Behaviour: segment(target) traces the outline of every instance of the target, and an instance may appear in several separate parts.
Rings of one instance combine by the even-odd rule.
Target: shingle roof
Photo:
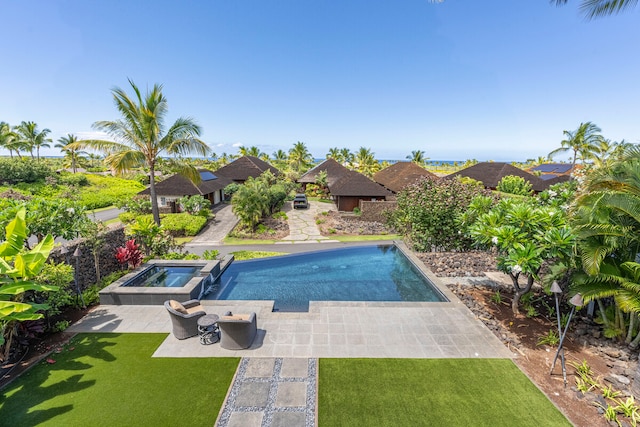
[[[245,181],[250,177],[256,178],[269,169],[276,177],[282,173],[280,171],[268,163],[254,156],[243,156],[224,166],[214,172],[217,175],[226,177],[234,181]]]
[[[231,179],[215,174],[216,178],[202,181],[197,185],[185,177],[179,174],[175,174],[168,178],[155,184],[157,196],[169,195],[173,196],[180,195],[205,195],[223,189],[233,182]],[[146,195],[150,194],[149,187],[137,194]],[[204,172],[213,173],[206,169],[198,169],[199,172]]]
[[[329,185],[329,190],[332,196],[338,196],[387,197],[391,195],[389,191],[381,185],[373,181],[362,174],[355,171],[347,170],[347,173],[343,176]]]
[[[436,175],[430,172],[413,162],[398,162],[378,172],[374,176],[374,181],[394,192],[398,192],[408,185],[416,182],[419,178],[424,177],[438,178]]]
[[[502,178],[512,175],[521,177],[530,182],[534,191],[539,192],[545,190],[549,185],[538,177],[507,163],[499,162],[482,162],[469,167],[454,173],[447,176],[447,178],[458,176],[468,177],[482,182],[485,187],[495,189]]]
[[[299,183],[315,183],[318,173],[322,171],[327,171],[327,181],[329,185],[348,174],[350,170],[333,159],[329,158],[314,167],[301,176],[297,181]]]

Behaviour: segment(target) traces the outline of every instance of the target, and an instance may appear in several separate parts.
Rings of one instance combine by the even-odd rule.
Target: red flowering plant
[[[124,247],[118,247],[116,250],[116,258],[120,264],[128,264],[129,269],[133,269],[137,267],[141,264],[143,257],[142,253],[139,249],[140,244],[136,244],[135,239],[131,239],[126,242]]]

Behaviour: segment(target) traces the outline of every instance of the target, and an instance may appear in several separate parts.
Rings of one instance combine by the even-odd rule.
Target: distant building
[[[307,172],[296,181],[304,186],[315,183],[319,173],[323,171],[327,172],[327,180],[329,192],[339,211],[350,211],[359,206],[360,201],[379,201],[385,200],[392,195],[386,188],[358,172],[350,170],[337,162],[333,159],[327,159]]]
[[[449,175],[444,178],[450,178],[458,176],[471,178],[478,181],[482,182],[485,188],[495,190],[499,182],[506,176],[518,176],[523,178],[531,183],[534,192],[541,192],[548,188],[549,183],[534,175],[528,172],[518,168],[508,163],[498,162],[481,162],[469,167]]]
[[[223,176],[231,180],[236,183],[242,184],[250,177],[256,178],[269,169],[276,177],[282,174],[279,170],[268,163],[254,156],[243,156],[224,166],[215,171],[216,176]]]
[[[395,193],[397,193],[407,186],[414,183],[423,177],[438,178],[436,175],[428,171],[414,162],[397,162],[378,172],[373,177],[374,181],[382,185],[389,190]]]
[[[173,175],[155,185],[158,206],[162,212],[177,212],[178,208],[176,203],[179,198],[186,196],[200,195],[210,201],[212,205],[218,204],[224,200],[224,188],[233,182],[233,181],[223,176],[218,176],[211,171],[206,169],[198,169],[202,181],[196,185],[189,179],[179,174]],[[150,190],[148,188],[138,193],[140,195],[150,195]]]
[[[538,177],[546,182],[548,187],[549,186],[557,183],[570,181],[573,170],[572,164],[562,163],[545,163],[529,169],[530,172],[535,173]]]

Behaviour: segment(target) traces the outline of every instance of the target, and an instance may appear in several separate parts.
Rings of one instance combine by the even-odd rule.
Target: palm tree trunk
[[[609,323],[608,319],[606,315],[605,309],[601,299],[597,299],[599,310],[600,310],[603,322],[605,328],[607,328],[609,327]]]
[[[629,344],[632,342],[634,326],[635,326],[635,322],[637,315],[631,311],[630,315],[629,324],[627,335],[625,342],[625,343]]]
[[[150,168],[150,193],[152,208],[152,212],[155,223],[159,226],[161,225],[159,213],[158,203],[156,194],[155,181],[155,166],[153,162],[149,162]]]

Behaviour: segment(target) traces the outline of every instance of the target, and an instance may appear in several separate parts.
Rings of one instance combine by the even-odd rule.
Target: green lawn
[[[286,255],[289,253],[278,252],[256,251],[249,251],[243,250],[239,251],[232,252],[235,260],[239,261],[244,260],[248,260],[260,258],[279,256]]]
[[[318,421],[320,426],[360,427],[365,426],[480,426],[531,427],[572,426],[569,422],[520,370],[510,360],[498,359],[321,359],[319,363],[318,396]]]
[[[151,358],[152,354],[165,338],[167,334],[80,334],[73,339],[60,354],[53,353],[50,357],[56,361],[53,365],[43,361],[0,392],[0,424],[10,426],[87,426],[213,426],[239,362],[238,358]]]

